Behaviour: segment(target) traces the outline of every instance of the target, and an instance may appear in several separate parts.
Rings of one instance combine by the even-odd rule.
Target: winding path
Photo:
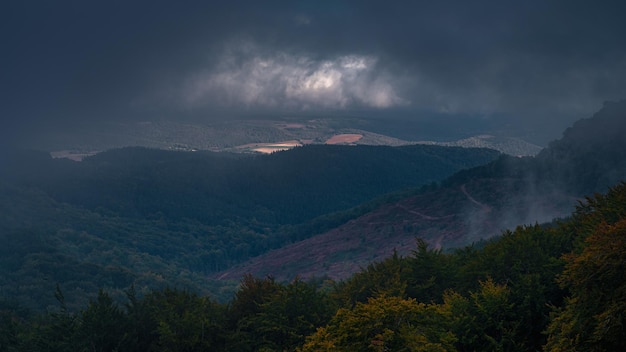
[[[460,186],[460,188],[461,190],[468,199],[469,200],[476,205],[480,207],[484,210],[488,212],[492,210],[492,207],[486,204],[480,202],[473,198],[466,189],[465,184],[464,184]]]
[[[410,209],[404,205],[396,202],[395,206],[411,214],[416,215],[424,219],[429,220],[439,220],[449,218],[454,216],[453,214],[444,216],[432,216],[424,214],[414,210]]]

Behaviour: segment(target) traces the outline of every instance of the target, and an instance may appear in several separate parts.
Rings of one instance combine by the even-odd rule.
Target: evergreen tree
[[[90,302],[87,308],[80,313],[80,325],[77,332],[77,342],[86,350],[95,352],[100,351],[109,351],[120,350],[123,342],[126,328],[126,315],[113,301],[110,296],[100,289],[96,300]]]
[[[499,285],[489,279],[480,283],[480,291],[470,293],[469,299],[451,290],[445,294],[443,308],[451,317],[450,329],[458,339],[456,346],[459,351],[522,351],[527,350],[516,339],[519,322],[513,304],[510,300],[511,290],[503,285]]]
[[[65,303],[65,298],[58,284],[56,285],[55,297],[59,303],[59,311],[55,312],[49,313],[47,321],[45,320],[34,326],[34,336],[28,341],[24,343],[28,345],[34,344],[34,348],[39,351],[62,352],[79,351],[81,347],[77,340],[76,335],[81,323],[75,314],[69,312]]]
[[[250,319],[250,325],[261,339],[257,342],[261,347],[279,351],[292,351],[304,342],[305,337],[315,332],[316,328],[327,323],[335,310],[326,294],[317,291],[315,287],[297,278],[292,282],[282,287],[268,298],[268,300],[259,306],[259,312]]]
[[[567,264],[563,273],[558,279],[562,286],[569,289],[571,293],[562,309],[556,311],[548,330],[550,334],[546,350],[555,352],[566,351],[621,351],[626,350],[626,282],[624,275],[626,270],[626,217],[611,225],[604,223],[596,229],[594,234],[585,239],[584,248],[581,253],[566,255]]]
[[[222,306],[206,297],[202,297],[190,292],[166,288],[160,291],[155,291],[145,297],[146,303],[156,326],[157,338],[150,347],[151,350],[160,351],[195,351],[218,350],[222,349],[224,345],[224,312]]]

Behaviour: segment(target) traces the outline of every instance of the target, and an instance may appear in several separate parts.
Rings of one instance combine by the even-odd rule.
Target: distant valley
[[[608,104],[592,118],[580,120],[565,132],[563,138],[554,142],[535,157],[519,158],[504,156],[486,165],[462,171],[445,180],[439,187],[424,190],[379,205],[342,225],[297,243],[275,250],[212,276],[221,279],[240,277],[243,273],[252,273],[259,276],[272,275],[288,281],[298,275],[306,277],[327,276],[333,279],[343,279],[374,261],[381,260],[395,251],[401,255],[409,255],[415,247],[414,238],[424,239],[433,248],[450,249],[477,243],[519,226],[550,222],[554,219],[569,215],[584,196],[604,191],[626,178],[626,142],[622,136],[626,134],[626,102]]]
[[[103,287],[118,300],[132,284],[140,295],[170,285],[228,300],[244,274],[271,275],[282,281],[296,277],[345,279],[369,264],[394,254],[407,255],[414,249],[418,237],[431,247],[443,250],[481,243],[519,225],[541,223],[570,214],[578,201],[595,192],[602,192],[626,178],[626,152],[624,122],[626,102],[610,103],[591,118],[580,120],[535,156],[510,156],[492,149],[416,144],[389,146],[394,140],[365,132],[334,127],[332,133],[318,133],[318,128],[284,125],[280,128],[252,124],[217,147],[231,150],[242,146],[270,148],[267,136],[274,132],[273,141],[301,141],[305,138],[316,141],[273,153],[187,151],[195,139],[178,149],[135,147],[113,149],[83,158],[81,162],[51,157],[47,151],[5,150],[0,156],[0,265],[0,289],[5,299],[15,299],[28,308],[42,309],[55,304],[52,293],[57,282],[66,293],[70,307],[79,307]],[[497,137],[466,137],[466,143],[478,143],[482,140],[503,141]],[[212,140],[196,127],[188,127],[203,141]],[[380,141],[380,145],[358,145],[363,140]],[[170,126],[152,132],[177,130]],[[249,139],[256,129],[258,140]],[[97,137],[89,145],[98,146]]]
[[[397,146],[415,144],[420,144],[482,148],[489,148],[511,155],[519,156],[536,155],[542,147],[515,137],[498,134],[481,133],[469,135],[452,133],[443,139],[432,139],[436,134],[430,135],[426,128],[422,134],[415,134],[427,138],[408,140],[394,136],[393,129],[388,128],[381,132],[380,126],[362,118],[339,118],[252,119],[232,120],[217,122],[182,122],[163,120],[136,122],[108,122],[77,124],[70,129],[53,129],[23,143],[27,147],[51,152],[54,157],[62,157],[79,160],[86,156],[110,149],[131,146],[139,146],[169,150],[188,151],[224,151],[242,153],[258,152],[265,153],[311,144],[372,145]],[[389,125],[398,124],[398,130],[402,128],[403,121],[389,120]]]
[[[234,287],[238,279],[221,282],[207,281],[206,276],[266,252],[329,230],[366,212],[372,205],[359,208],[360,204],[381,196],[383,202],[397,192],[431,186],[460,170],[484,164],[500,156],[495,150],[425,145],[387,146],[311,144],[269,154],[198,151],[193,152],[131,147],[102,152],[77,162],[63,158],[52,158],[45,152],[17,150],[0,156],[0,239],[4,245],[0,262],[5,270],[0,276],[2,292],[11,297],[19,297],[29,308],[54,303],[49,293],[57,281],[71,294],[84,300],[89,297],[77,292],[96,292],[99,285],[121,294],[132,283],[141,293],[165,285],[174,285],[217,295],[225,287]]]

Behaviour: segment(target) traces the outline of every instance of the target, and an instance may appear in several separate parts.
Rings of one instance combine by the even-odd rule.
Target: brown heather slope
[[[396,202],[387,204],[329,231],[272,251],[224,271],[211,275],[212,279],[240,279],[244,274],[251,273],[256,276],[270,275],[280,280],[290,280],[297,276],[304,278],[327,276],[334,279],[344,279],[372,262],[381,260],[391,255],[395,249],[400,255],[408,255],[415,247],[415,238],[425,239],[432,246],[438,248],[453,248],[491,237],[519,224],[547,221],[570,213],[575,202],[572,198],[560,195],[546,196],[514,191],[520,188],[519,181],[511,179],[477,179],[409,197]]]

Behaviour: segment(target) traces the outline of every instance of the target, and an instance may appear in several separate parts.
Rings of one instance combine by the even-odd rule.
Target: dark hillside
[[[262,276],[268,274],[284,280],[298,275],[306,276],[325,275],[335,278],[345,278],[370,262],[383,259],[396,250],[401,254],[408,254],[417,236],[436,248],[454,248],[492,237],[518,225],[548,222],[554,218],[568,215],[585,195],[605,192],[608,187],[626,179],[626,125],[626,101],[616,103],[607,103],[604,108],[591,118],[579,121],[565,132],[562,139],[554,142],[536,157],[518,158],[504,155],[489,164],[462,171],[445,180],[440,188],[427,190],[382,204],[346,223],[305,240],[274,251],[213,276],[219,278],[236,278],[247,272]]]
[[[140,148],[125,148],[95,155],[80,162],[51,158],[47,154],[24,151],[5,151],[0,159],[0,243],[3,247],[0,262],[0,291],[3,297],[17,298],[29,308],[43,308],[54,303],[54,289],[57,282],[75,302],[68,302],[72,307],[84,302],[101,287],[109,288],[117,298],[123,296],[122,290],[133,284],[139,292],[170,285],[225,297],[212,283],[203,279],[206,275],[283,245],[316,233],[317,225],[304,232],[299,225],[323,214],[352,207],[366,200],[391,191],[438,181],[458,170],[493,160],[499,154],[490,150],[424,146],[392,147],[309,146],[269,155],[248,156],[237,154],[202,152],[177,152]]]
[[[394,248],[401,254],[410,252],[418,236],[435,248],[449,249],[489,238],[517,225],[548,221],[569,214],[580,199],[624,178],[626,154],[625,130],[626,102],[609,104],[590,119],[576,124],[536,158],[499,157],[491,151],[427,146],[391,147],[309,146],[263,156],[247,156],[206,152],[188,153],[135,148],[115,150],[77,162],[55,159],[36,153],[6,153],[0,160],[0,236],[3,246],[0,289],[6,298],[20,297],[28,306],[40,308],[55,303],[51,294],[57,281],[83,302],[101,286],[119,296],[133,282],[140,292],[168,285],[221,294],[214,282],[200,279],[207,276],[230,279],[234,286],[243,273],[272,274],[283,280],[299,275],[344,278],[371,262],[390,256]],[[418,186],[437,181],[458,170],[492,161],[496,161],[456,173],[440,185]],[[385,196],[380,195],[413,186],[413,191]],[[252,261],[233,267],[252,257]]]
[[[43,314],[30,315],[14,301],[0,301],[0,341],[2,350],[71,351],[83,350],[122,351],[192,351],[199,350],[222,351],[365,351],[376,347],[383,350],[450,351],[622,351],[626,349],[624,291],[626,287],[623,268],[626,257],[626,183],[620,183],[605,194],[587,197],[567,219],[543,225],[520,226],[482,243],[445,252],[429,247],[419,239],[409,255],[401,256],[396,253],[382,261],[371,263],[340,283],[322,280],[279,282],[270,277],[261,278],[245,275],[229,303],[218,303],[210,297],[171,287],[153,290],[140,296],[135,289],[129,289],[122,303],[116,302],[108,291],[99,290],[97,297],[76,310],[67,310],[67,291],[54,289],[59,304]]]
[[[417,145],[404,147],[340,146],[311,145],[269,155],[243,156],[235,154],[203,152],[187,153],[138,148],[129,148],[102,153],[86,159],[80,163],[72,163],[65,160],[41,160],[36,164],[45,168],[35,171],[31,165],[22,172],[16,170],[19,185],[41,188],[56,200],[93,210],[102,209],[119,216],[144,218],[160,214],[171,220],[190,218],[206,223],[219,224],[236,219],[256,219],[260,222],[270,224],[298,223],[326,213],[348,208],[384,193],[435,182],[461,169],[483,164],[499,155],[491,150],[467,149]]]
[[[541,173],[545,174],[546,181],[561,187],[567,191],[579,194],[590,194],[596,192],[604,192],[618,180],[626,179],[626,101],[610,103],[605,103],[604,107],[591,118],[577,121],[573,126],[565,131],[562,139],[552,142],[549,147],[540,153],[537,157],[537,167]]]

